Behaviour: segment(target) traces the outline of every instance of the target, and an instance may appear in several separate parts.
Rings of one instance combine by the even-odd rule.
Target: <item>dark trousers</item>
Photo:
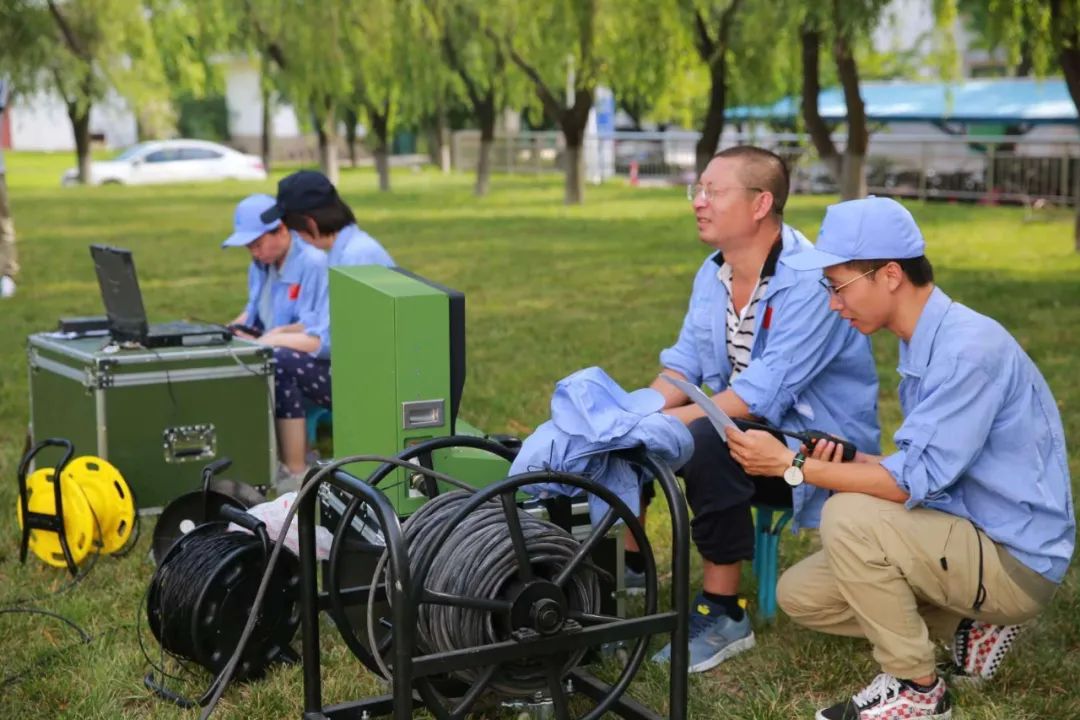
[[[313,358],[307,353],[281,347],[273,349],[276,362],[275,373],[275,418],[305,418],[305,401],[327,408],[331,408],[331,394],[330,361],[326,359]]]
[[[709,562],[722,565],[754,559],[754,528],[750,505],[755,503],[781,507],[792,507],[792,488],[780,477],[749,476],[731,456],[727,443],[722,440],[708,418],[701,418],[688,425],[696,446],[691,459],[677,472],[685,481],[687,501],[693,514],[691,525],[691,536],[701,555]],[[650,483],[644,494],[647,503],[654,492]]]

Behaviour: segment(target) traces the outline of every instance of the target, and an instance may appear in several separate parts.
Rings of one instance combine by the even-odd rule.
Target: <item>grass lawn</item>
[[[469,373],[462,414],[485,431],[524,434],[545,419],[553,382],[584,366],[601,365],[627,388],[643,386],[657,370],[657,352],[673,341],[684,312],[693,274],[704,256],[682,189],[633,189],[618,183],[588,190],[586,206],[566,209],[559,177],[495,177],[491,197],[474,200],[468,176],[394,170],[393,193],[379,194],[371,171],[346,171],[340,187],[366,230],[381,240],[401,265],[467,293]],[[135,617],[153,570],[147,558],[150,531],[145,527],[139,550],[122,559],[102,558],[87,580],[70,593],[49,597],[66,579],[34,558],[20,567],[15,516],[16,468],[25,435],[28,407],[24,337],[54,326],[57,316],[100,313],[100,302],[87,245],[106,242],[135,249],[149,314],[155,320],[190,318],[226,321],[244,304],[246,252],[220,250],[236,202],[253,191],[273,191],[273,185],[232,183],[138,188],[59,188],[59,178],[71,157],[11,153],[6,162],[23,268],[16,297],[0,306],[0,608],[30,596],[36,605],[72,618],[94,636],[92,643],[42,658],[77,639],[66,627],[46,618],[0,613],[0,664],[4,678],[40,661],[28,676],[0,690],[0,718],[187,718],[195,715],[152,699],[141,683],[147,668],[134,635]],[[1073,252],[1070,215],[1025,223],[1022,209],[914,203],[943,287],[956,299],[997,318],[1014,333],[1043,370],[1059,402],[1071,443],[1070,468],[1080,478],[1080,256]],[[690,682],[692,718],[811,718],[815,709],[862,688],[876,673],[866,642],[810,634],[781,616],[773,627],[758,627],[758,649]],[[984,691],[957,691],[958,719],[1080,718],[1080,573],[1074,568],[1049,610],[1021,642],[997,681]],[[299,668],[285,668],[261,682],[229,690],[216,718],[299,718],[303,690]],[[324,636],[324,696],[329,702],[359,698],[378,687],[327,626]],[[882,384],[881,419],[886,440],[898,425],[895,340],[881,336],[874,343]],[[796,198],[790,203],[788,221],[813,238],[830,198]],[[632,690],[646,704],[664,707],[667,680],[662,668],[646,667]],[[812,549],[813,533],[783,539],[780,566],[787,567]],[[202,692],[205,676],[176,685],[189,696]],[[662,512],[649,518],[654,535],[665,548]]]

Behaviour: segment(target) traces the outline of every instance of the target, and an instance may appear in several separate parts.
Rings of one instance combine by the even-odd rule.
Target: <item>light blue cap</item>
[[[902,259],[919,257],[925,255],[925,244],[922,234],[910,212],[898,202],[892,199],[871,196],[867,198],[842,202],[828,207],[814,249],[782,256],[781,261],[795,270],[814,270],[841,264],[854,260]]]
[[[281,223],[280,218],[269,222],[262,222],[260,215],[276,204],[275,198],[266,194],[254,194],[244,199],[237,205],[234,215],[234,232],[222,243],[222,247],[231,247],[246,246],[265,233],[275,230]]]

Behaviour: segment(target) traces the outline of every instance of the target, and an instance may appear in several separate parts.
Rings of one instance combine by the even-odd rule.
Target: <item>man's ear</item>
[[[759,221],[764,219],[771,214],[775,201],[773,194],[766,189],[758,193],[754,206],[754,219]]]
[[[905,276],[903,271],[898,263],[894,261],[889,261],[879,272],[884,273],[889,291],[894,291],[900,287],[903,283]]]

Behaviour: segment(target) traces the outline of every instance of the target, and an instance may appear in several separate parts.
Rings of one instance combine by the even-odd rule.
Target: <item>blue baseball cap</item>
[[[781,262],[796,270],[812,270],[838,265],[854,260],[902,259],[919,257],[925,255],[925,244],[922,234],[910,212],[901,204],[889,198],[871,197],[843,202],[828,207],[814,248],[781,257]]]
[[[222,247],[231,247],[246,246],[264,234],[278,228],[282,221],[276,219],[265,223],[260,217],[268,208],[275,206],[275,199],[267,194],[255,194],[244,199],[237,205],[234,215],[234,232],[222,243]]]

